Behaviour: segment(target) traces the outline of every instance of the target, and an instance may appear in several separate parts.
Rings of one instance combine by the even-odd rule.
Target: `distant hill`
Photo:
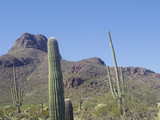
[[[10,92],[10,89],[13,85],[13,76],[12,69],[13,65],[16,66],[16,75],[20,89],[23,89],[24,93],[24,104],[37,103],[38,105],[41,101],[48,102],[48,71],[47,48],[47,38],[43,35],[35,35],[27,33],[24,33],[21,37],[16,40],[13,46],[6,55],[0,56],[0,106],[7,105],[12,103]],[[96,96],[102,97],[109,92],[109,86],[106,69],[105,63],[99,58],[96,57],[92,58],[86,59],[76,62],[68,61],[61,58],[61,61],[65,91],[65,97],[70,99],[74,102],[76,102],[79,93],[81,93],[83,98],[87,100],[94,98],[99,98]],[[131,89],[129,90],[135,90],[138,86],[142,89],[146,88],[150,91],[154,91],[160,100],[160,75],[150,70],[144,68],[134,67],[125,67],[123,70],[125,78],[126,85]],[[111,73],[114,77],[114,71],[111,67]]]

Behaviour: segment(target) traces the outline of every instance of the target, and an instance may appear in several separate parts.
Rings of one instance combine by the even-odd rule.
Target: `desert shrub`
[[[4,113],[3,108],[0,108],[0,120],[4,117]]]
[[[107,105],[105,104],[98,104],[95,108],[95,109],[94,113],[98,116],[102,116],[107,114],[109,111],[109,109]]]
[[[5,106],[4,108],[4,112],[7,113],[15,113],[13,112],[17,109],[15,107],[11,106]]]
[[[32,106],[27,108],[23,111],[28,114],[29,114],[30,118],[34,120],[37,120],[39,118],[48,118],[49,117],[49,113],[48,109],[41,109],[41,107],[39,106]]]
[[[39,119],[43,120],[47,120],[48,117],[49,119],[49,112],[47,107],[44,107],[44,109],[40,108],[42,107],[38,105],[29,105],[29,107],[25,107],[25,110],[23,107],[22,113],[18,114],[17,115],[16,109],[15,107],[7,106],[4,108],[0,108],[0,120],[2,119],[3,120],[39,120]]]
[[[106,104],[100,103],[102,104],[99,104],[95,107],[94,112],[98,118],[99,117],[105,116],[112,117],[120,117],[120,110],[119,112],[118,107],[114,104]]]
[[[17,120],[15,119],[20,120],[28,120],[29,118],[29,114],[21,113],[22,114],[18,114],[14,116],[14,119]]]
[[[155,100],[152,99],[156,97],[152,94],[153,96],[153,98],[139,94],[135,94],[133,95],[127,95],[125,98],[123,106],[125,110],[125,115],[126,115],[125,117],[129,119],[137,119],[142,120],[140,119],[154,120],[154,119],[156,115],[157,111],[156,109],[157,109],[155,104]]]
[[[44,118],[49,118],[49,111],[45,110],[41,110],[39,116],[39,117]]]
[[[114,117],[120,117],[120,112],[118,108],[119,107],[115,108],[112,108],[112,111],[114,115]]]

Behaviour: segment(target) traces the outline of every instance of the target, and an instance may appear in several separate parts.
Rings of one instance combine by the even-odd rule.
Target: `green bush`
[[[120,112],[117,106],[113,104],[106,104],[100,103],[102,104],[99,104],[95,107],[94,112],[95,113],[97,117],[108,116],[116,117],[120,117]]]
[[[0,108],[0,120],[1,120],[4,115],[4,113],[3,108]]]
[[[95,108],[95,109],[94,113],[98,116],[102,116],[107,114],[109,111],[109,109],[107,105],[105,104],[98,104]]]

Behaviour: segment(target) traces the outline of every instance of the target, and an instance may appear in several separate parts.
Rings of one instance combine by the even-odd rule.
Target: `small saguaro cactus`
[[[73,108],[72,103],[70,99],[65,99],[65,120],[74,120],[73,112]]]
[[[13,104],[15,105],[17,109],[17,111],[18,115],[21,111],[20,110],[21,105],[22,107],[23,97],[23,91],[18,89],[17,82],[16,84],[16,79],[15,66],[13,66],[13,72],[14,86],[15,87],[11,88],[11,92]]]
[[[79,101],[78,99],[79,106],[79,110],[81,110],[83,102],[83,98],[82,100],[81,95],[79,95]]]
[[[108,30],[108,32],[110,43],[111,48],[112,52],[113,59],[115,68],[116,79],[116,83],[117,85],[115,89],[115,85],[114,87],[111,77],[109,66],[107,66],[107,70],[109,81],[110,88],[113,98],[117,99],[118,101],[118,107],[120,111],[120,114],[123,115],[122,97],[124,96],[125,91],[124,84],[123,69],[124,68],[120,67],[121,81],[120,80],[119,73],[117,65],[116,58],[113,45],[112,42],[110,33]]]
[[[58,44],[57,40],[53,37],[50,37],[48,41],[48,57],[49,77],[49,96],[49,114],[50,120],[65,120],[65,107],[64,96],[64,92],[62,76],[60,60],[60,55],[59,51]]]
[[[41,109],[42,111],[44,107],[44,103],[43,102],[39,103],[41,104]]]

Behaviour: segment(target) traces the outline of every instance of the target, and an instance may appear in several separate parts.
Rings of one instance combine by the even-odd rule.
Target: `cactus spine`
[[[117,84],[116,88],[114,87],[112,81],[110,71],[109,66],[107,66],[107,70],[109,81],[110,88],[113,98],[117,99],[118,101],[118,107],[120,111],[120,114],[123,115],[122,102],[122,98],[125,91],[124,84],[123,69],[121,66],[120,70],[121,78],[121,82],[120,80],[119,73],[117,65],[116,58],[113,45],[112,42],[110,33],[108,30],[109,39],[112,52],[113,59],[115,68],[116,80],[116,84]]]
[[[11,88],[11,92],[13,104],[17,107],[17,112],[18,114],[21,112],[20,109],[21,105],[22,107],[23,95],[23,91],[18,89],[16,81],[16,79],[15,66],[13,66],[13,72],[14,86],[15,87]]]
[[[73,114],[73,110],[72,101],[71,103],[70,99],[65,99],[65,120],[74,120]]]
[[[60,60],[60,55],[59,51],[58,44],[57,40],[53,37],[50,37],[48,41],[48,55],[49,79],[49,111],[50,120],[65,120],[65,111],[64,94],[63,83],[62,76]]]

